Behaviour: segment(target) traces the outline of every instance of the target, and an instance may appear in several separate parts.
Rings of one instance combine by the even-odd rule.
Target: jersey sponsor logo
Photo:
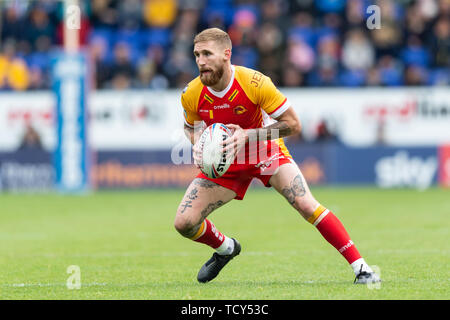
[[[230,105],[226,103],[221,105],[215,106],[214,105],[214,109],[226,109],[230,108]]]
[[[244,106],[240,105],[238,106],[233,109],[233,113],[237,115],[240,115],[248,111]]]

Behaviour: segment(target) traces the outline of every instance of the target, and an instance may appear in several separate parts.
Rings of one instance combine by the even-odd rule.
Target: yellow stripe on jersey
[[[236,89],[235,89],[233,93],[232,93],[228,99],[231,103],[232,102],[234,98],[235,98],[239,91]]]
[[[213,110],[209,110],[209,113],[210,119],[213,119]]]
[[[212,104],[214,101],[213,99],[206,94],[205,93],[204,97],[206,100]]]

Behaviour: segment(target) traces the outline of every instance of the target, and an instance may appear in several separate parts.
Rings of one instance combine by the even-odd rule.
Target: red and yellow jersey
[[[185,124],[190,127],[194,127],[195,121],[204,121],[208,126],[214,123],[236,124],[245,129],[262,128],[276,121],[273,119],[278,117],[290,107],[290,104],[286,97],[275,87],[270,78],[254,70],[240,66],[232,66],[232,78],[228,86],[222,92],[217,92],[202,84],[199,77],[192,80],[184,90],[181,98],[181,102],[184,109],[184,114]],[[283,139],[273,140],[277,143],[284,155],[290,156],[288,151],[284,144]]]

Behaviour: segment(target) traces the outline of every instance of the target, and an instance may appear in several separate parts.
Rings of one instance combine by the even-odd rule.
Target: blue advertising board
[[[438,183],[439,172],[443,172],[445,157],[439,157],[438,147],[391,147],[349,148],[339,144],[327,143],[323,144],[302,144],[288,145],[289,150],[310,185],[326,184],[343,185],[374,185],[384,188],[408,188],[425,189]],[[80,167],[90,172],[83,172],[84,181],[92,181],[92,188],[103,189],[129,189],[187,187],[199,171],[195,166],[186,164],[176,165],[171,161],[171,152],[167,150],[154,151],[130,150],[119,150],[115,151],[98,151],[91,167],[84,164]],[[54,184],[54,177],[61,168],[52,166],[52,154],[46,151],[23,150],[9,153],[0,153],[0,190],[48,190],[54,187],[61,189],[61,185]]]
[[[89,180],[89,149],[88,145],[86,120],[87,116],[86,98],[87,82],[87,68],[86,57],[81,54],[59,54],[52,59],[52,67],[53,89],[56,99],[57,144],[54,153],[53,161],[55,169],[56,187],[60,192],[78,192],[88,190],[90,185]]]
[[[92,166],[91,177],[93,186],[100,189],[113,189],[130,188],[134,189],[149,188],[158,188],[187,187],[199,171],[194,165],[183,164],[177,165],[172,162],[171,157],[171,152],[166,150],[159,151],[104,151],[96,153],[96,158],[95,165]]]
[[[53,189],[54,185],[54,169],[52,165],[52,154],[46,151],[36,149],[30,150],[25,149],[12,152],[0,152],[0,191],[4,190],[18,192],[26,191],[27,192],[47,192]]]
[[[383,146],[368,148],[348,148],[343,146],[336,149],[336,167],[334,171],[336,183],[345,184],[375,184],[380,187],[387,188],[408,187],[420,189],[425,189],[437,183],[439,161],[438,156],[437,147],[407,147],[403,148],[395,147],[383,147]]]
[[[312,185],[329,183],[334,181],[334,163],[335,143],[287,143],[286,145],[291,155],[300,168],[306,180]]]

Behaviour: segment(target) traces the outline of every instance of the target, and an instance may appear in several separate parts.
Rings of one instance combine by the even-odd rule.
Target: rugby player
[[[211,179],[200,172],[189,186],[178,208],[174,223],[176,230],[184,237],[209,246],[215,250],[212,256],[199,270],[197,280],[203,283],[213,280],[227,263],[241,252],[241,246],[238,240],[226,236],[217,229],[208,217],[213,211],[234,199],[242,200],[252,180],[257,177],[266,187],[272,187],[282,195],[303,218],[316,227],[321,234],[347,261],[355,273],[355,282],[360,284],[382,281],[361,256],[342,223],[333,213],[314,198],[300,170],[292,158],[283,142],[283,137],[298,134],[301,130],[300,120],[286,97],[275,87],[270,78],[254,70],[231,64],[232,44],[228,33],[216,28],[209,28],[197,34],[194,39],[194,53],[200,76],[190,82],[182,93],[181,102],[184,109],[185,133],[193,145],[194,163],[200,168],[202,161],[202,145],[197,141],[201,130],[196,130],[196,124],[203,123],[208,126],[214,123],[224,123],[232,132],[232,136],[224,142],[223,149],[235,157],[245,151],[244,161],[232,163],[227,172],[219,178]],[[252,152],[248,148],[251,137],[255,137],[258,148],[266,148],[271,151],[267,155],[252,157],[257,161],[250,161]]]

